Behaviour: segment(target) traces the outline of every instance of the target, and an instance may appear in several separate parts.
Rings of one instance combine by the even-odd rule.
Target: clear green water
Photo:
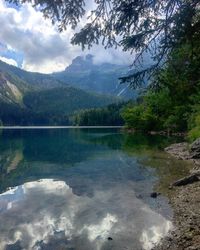
[[[131,135],[123,133],[118,129],[39,129],[35,130],[1,130],[0,135],[0,250],[38,249],[57,250],[63,249],[90,250],[121,250],[125,249],[136,250],[143,249],[147,250],[152,248],[172,227],[171,219],[172,211],[164,194],[170,181],[180,177],[188,171],[189,165],[183,162],[175,160],[161,150],[175,140],[158,136],[147,137],[140,135]],[[156,186],[163,194],[156,199],[150,198],[150,194]]]

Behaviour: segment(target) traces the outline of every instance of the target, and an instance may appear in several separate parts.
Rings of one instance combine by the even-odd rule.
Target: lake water
[[[120,250],[149,250],[163,238],[173,226],[171,222],[172,211],[165,196],[169,182],[185,174],[189,168],[188,164],[174,159],[161,150],[175,140],[158,136],[143,136],[138,134],[132,135],[120,132],[120,129],[103,128],[105,129],[74,129],[0,130],[0,250],[27,250],[31,249],[60,250],[109,250],[113,249]],[[150,194],[156,187],[162,194],[156,199],[151,198]]]

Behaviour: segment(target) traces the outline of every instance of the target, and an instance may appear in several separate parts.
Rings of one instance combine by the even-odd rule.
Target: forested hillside
[[[62,88],[55,88],[53,89],[34,92],[30,92],[25,95],[23,100],[25,106],[40,113],[45,112],[51,112],[57,114],[69,114],[75,111],[80,109],[84,109],[94,107],[99,107],[108,105],[108,104],[116,102],[116,98],[108,96],[103,96],[91,93],[86,92],[72,87],[64,87]]]
[[[87,92],[77,88],[71,87],[65,83],[55,79],[51,75],[39,74],[25,71],[0,61],[0,123],[4,125],[69,125],[69,116],[73,114],[73,112],[83,109],[102,107],[115,102],[118,102],[120,99],[107,95],[103,95]]]

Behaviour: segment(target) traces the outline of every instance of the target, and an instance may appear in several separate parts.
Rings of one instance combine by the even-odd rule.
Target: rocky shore
[[[159,245],[154,248],[154,250],[167,250],[165,249],[174,250],[200,250],[200,139],[197,139],[191,146],[187,143],[182,143],[174,144],[164,150],[180,160],[186,160],[194,162],[194,167],[191,171],[191,175],[184,178],[173,183],[169,186],[170,190],[170,194],[169,196],[170,202],[174,210],[174,215],[173,219],[174,229],[170,232],[168,236],[161,241]]]

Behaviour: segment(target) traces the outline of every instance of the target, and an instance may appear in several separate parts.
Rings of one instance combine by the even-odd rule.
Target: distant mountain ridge
[[[48,125],[46,124],[55,125],[68,125],[69,117],[73,112],[83,109],[102,107],[120,100],[110,95],[102,95],[89,92],[73,87],[68,84],[67,83],[55,78],[48,74],[43,74],[28,72],[0,61],[0,124],[2,121],[4,125]]]
[[[15,77],[16,77],[22,81],[26,82],[28,85],[36,89],[43,89],[66,86],[67,85],[61,82],[62,81],[57,80],[50,75],[51,74],[46,74],[31,72],[29,72],[19,68],[12,65],[10,65],[0,60],[0,71],[4,73],[6,73]]]
[[[129,99],[135,97],[135,91],[131,90],[125,85],[120,85],[118,78],[126,74],[128,70],[128,65],[120,65],[108,63],[94,64],[94,58],[90,53],[84,57],[80,56],[76,57],[72,62],[65,70],[61,72],[53,73],[52,76],[56,79],[61,81],[66,82],[72,86],[80,88],[84,90],[89,91],[96,92],[102,94],[109,94],[115,96],[119,96],[123,98]]]
[[[66,67],[65,72],[76,72],[80,73],[85,71],[98,70],[100,71],[107,72],[114,70],[122,70],[122,72],[126,72],[127,70],[127,65],[120,65],[116,64],[106,63],[95,64],[94,61],[94,56],[90,54],[88,54],[84,57],[85,56],[79,56],[73,59],[71,64],[70,65]]]

